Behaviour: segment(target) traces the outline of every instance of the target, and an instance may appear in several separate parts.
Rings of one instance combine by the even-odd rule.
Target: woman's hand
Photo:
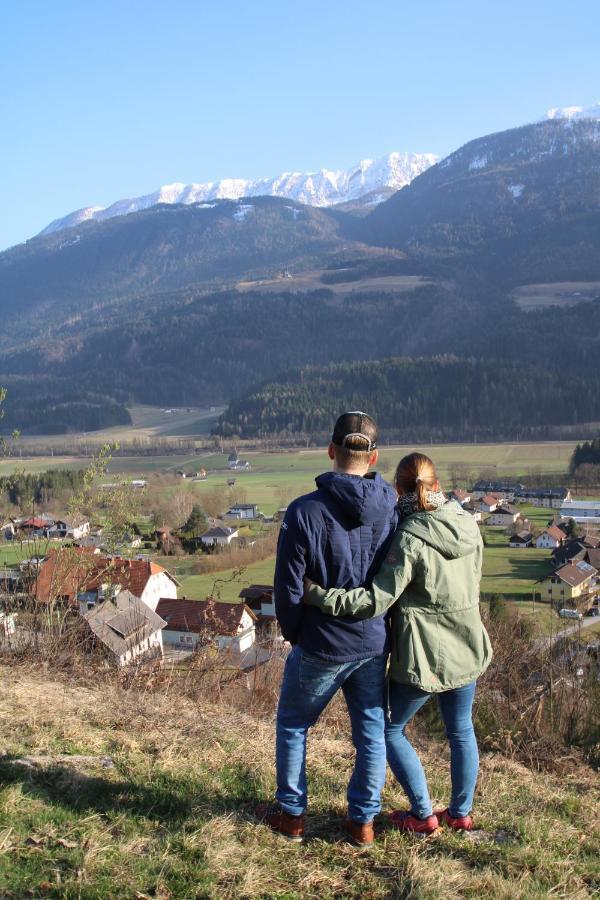
[[[303,598],[305,601],[307,597],[310,590],[315,584],[311,579],[305,576],[303,580],[304,590]]]

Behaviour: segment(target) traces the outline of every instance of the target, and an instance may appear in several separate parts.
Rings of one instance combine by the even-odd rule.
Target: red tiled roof
[[[563,541],[565,538],[565,533],[558,527],[553,525],[546,528],[546,533],[552,538],[559,541]]]
[[[97,590],[102,584],[111,583],[120,586],[122,590],[128,590],[136,597],[141,597],[150,577],[167,570],[155,563],[144,560],[131,560],[118,557],[101,557],[88,548],[61,548],[50,553],[39,569],[35,590],[36,599],[43,602],[49,602],[59,597],[67,599],[69,603],[75,603],[78,592]]]
[[[487,494],[482,497],[480,502],[484,503],[487,505],[497,505],[498,498],[494,495],[491,494]]]
[[[600,571],[600,549],[589,549],[586,554],[587,561],[595,568]]]
[[[47,520],[35,517],[31,517],[21,523],[21,527],[43,528],[48,527],[51,523]]]
[[[224,603],[211,600],[193,600],[185,598],[176,599],[160,598],[155,612],[167,622],[166,629],[170,630],[199,633],[206,632],[228,636],[234,636],[240,627],[242,616],[245,610],[253,620],[257,622],[257,616],[249,607],[242,603]]]

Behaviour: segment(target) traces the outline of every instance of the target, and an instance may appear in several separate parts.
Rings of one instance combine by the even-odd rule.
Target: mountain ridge
[[[406,185],[439,159],[435,154],[402,152],[394,151],[376,159],[364,159],[345,170],[322,169],[317,172],[284,172],[274,177],[257,179],[229,178],[201,183],[186,184],[179,182],[163,185],[153,192],[139,197],[119,200],[107,207],[95,206],[86,207],[54,220],[39,233],[43,236],[72,227],[90,219],[100,221],[142,210],[160,204],[181,204],[188,205],[224,199],[238,200],[244,197],[271,196],[287,198],[310,206],[325,207],[357,200],[366,195],[377,195],[377,191],[395,191]]]

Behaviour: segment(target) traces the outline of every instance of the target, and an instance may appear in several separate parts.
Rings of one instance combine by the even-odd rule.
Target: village
[[[49,611],[79,624],[86,647],[117,667],[152,665],[183,665],[195,655],[208,653],[226,669],[248,672],[285,649],[276,621],[272,583],[251,583],[254,566],[241,567],[224,600],[218,590],[187,590],[178,574],[186,559],[217,557],[225,570],[235,546],[249,550],[270,534],[271,545],[286,511],[285,505],[266,516],[257,503],[232,501],[219,516],[205,515],[195,506],[189,519],[196,517],[195,533],[164,524],[149,533],[136,524],[121,530],[117,544],[108,527],[82,515],[58,516],[37,509],[34,515],[8,517],[0,523],[0,635],[4,648],[20,648],[37,638],[34,633]],[[485,559],[491,541],[524,555],[544,551],[544,573],[529,586],[530,598],[556,619],[555,632],[570,619],[595,633],[600,614],[600,500],[573,499],[568,488],[528,487],[521,482],[478,479],[470,489],[455,487],[448,495],[477,521],[483,533]],[[227,485],[234,490],[234,473],[245,472],[247,486],[252,486],[250,462],[233,451],[227,459]],[[207,469],[177,470],[176,477],[182,482],[207,482]],[[129,479],[127,489],[136,494],[148,491],[148,479]],[[123,485],[105,481],[98,486],[99,495]],[[491,599],[482,591],[482,601]]]

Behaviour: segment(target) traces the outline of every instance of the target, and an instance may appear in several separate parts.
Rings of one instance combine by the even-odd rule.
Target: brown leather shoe
[[[255,814],[263,823],[268,825],[272,830],[292,842],[299,843],[303,841],[304,837],[304,815],[294,816],[285,812],[277,802],[263,802],[258,804],[255,810]]]
[[[343,827],[351,843],[358,847],[365,848],[373,847],[375,838],[375,835],[373,822],[367,823],[359,823],[347,817],[343,822]]]

